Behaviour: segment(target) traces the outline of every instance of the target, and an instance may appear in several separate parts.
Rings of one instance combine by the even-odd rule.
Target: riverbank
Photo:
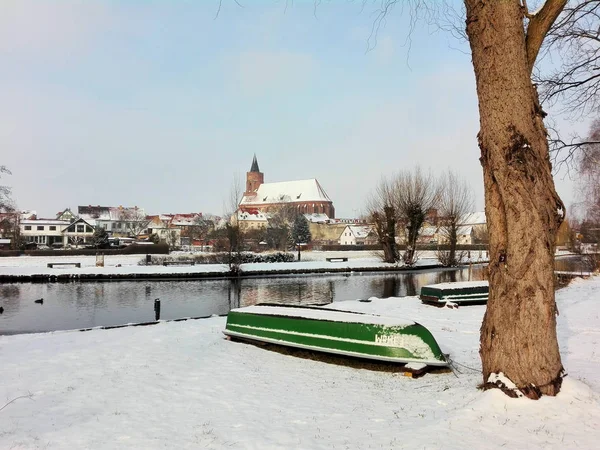
[[[163,280],[186,279],[215,279],[233,277],[230,268],[225,264],[171,265],[167,266],[155,265],[139,265],[142,258],[138,255],[105,256],[104,267],[96,267],[96,260],[94,256],[67,257],[58,255],[56,256],[33,257],[25,256],[0,258],[0,282],[53,282],[119,280]],[[433,252],[425,252],[414,267],[408,267],[398,264],[383,263],[379,256],[369,251],[362,252],[303,252],[301,261],[282,263],[252,263],[239,265],[239,273],[241,277],[250,277],[274,275],[343,273],[354,272],[388,272],[414,270],[426,270],[441,267]],[[48,263],[78,263],[80,267],[73,265],[60,265],[52,268],[47,267]],[[341,258],[347,258],[347,261],[327,261],[327,258]]]
[[[162,323],[152,326],[78,332],[60,332],[0,337],[3,374],[0,388],[1,448],[55,450],[77,448],[112,449],[206,448],[217,449],[324,449],[413,448],[460,450],[465,448],[594,449],[600,436],[600,342],[596,337],[600,332],[597,304],[600,300],[600,277],[575,281],[568,287],[557,292],[559,341],[563,363],[569,374],[558,397],[538,400],[510,399],[498,391],[480,392],[479,328],[486,306],[463,307],[456,309],[426,307],[415,297],[339,302],[333,308],[415,319],[432,331],[444,351],[455,361],[456,374],[430,374],[414,380],[397,373],[368,370],[303,359],[224,339],[225,317],[214,317],[204,320]]]

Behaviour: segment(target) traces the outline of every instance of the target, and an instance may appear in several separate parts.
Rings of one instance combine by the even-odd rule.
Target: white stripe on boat
[[[292,342],[240,333],[229,330],[223,331],[226,335],[269,343],[315,351],[319,351],[347,356],[358,357],[368,359],[384,361],[410,363],[412,362],[421,363],[432,366],[446,366],[449,364],[445,361],[441,361],[436,359],[430,360],[411,358],[387,357],[388,356],[373,355],[323,347],[319,347],[301,344]]]

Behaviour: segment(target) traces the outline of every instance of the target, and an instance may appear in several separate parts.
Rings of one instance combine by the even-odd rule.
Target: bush
[[[188,261],[192,260],[197,264],[229,264],[230,253],[213,253],[209,254],[203,253],[204,254],[186,255],[184,254],[180,255],[160,257],[152,256],[152,265],[161,265],[166,261],[172,262],[181,261]],[[231,254],[235,264],[260,263],[271,263],[290,262],[295,261],[294,254],[281,252],[265,254],[260,254],[245,252],[239,254],[239,261],[236,261],[238,254]],[[146,265],[145,257],[137,264],[142,265]]]

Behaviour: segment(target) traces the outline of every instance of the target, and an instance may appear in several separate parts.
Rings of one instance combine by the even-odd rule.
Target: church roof
[[[256,155],[254,155],[251,167],[250,172],[260,172],[257,160]]]
[[[277,203],[312,202],[331,202],[331,200],[316,179],[309,179],[307,180],[291,181],[261,184],[256,192],[248,196],[244,196],[240,204],[241,205],[251,204],[255,205]]]

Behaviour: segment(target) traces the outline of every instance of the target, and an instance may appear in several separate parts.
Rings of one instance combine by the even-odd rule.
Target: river
[[[161,304],[160,319],[172,319],[226,314],[231,308],[265,302],[295,304],[325,304],[339,301],[360,299],[415,296],[422,285],[451,281],[463,281],[468,279],[468,269],[440,269],[436,270],[383,273],[362,273],[244,278],[235,282],[228,280],[134,281],[79,282],[59,283],[9,283],[0,285],[0,304],[5,310],[0,316],[0,335],[63,330],[155,321],[154,300],[158,298]],[[34,302],[42,298],[44,303]]]

